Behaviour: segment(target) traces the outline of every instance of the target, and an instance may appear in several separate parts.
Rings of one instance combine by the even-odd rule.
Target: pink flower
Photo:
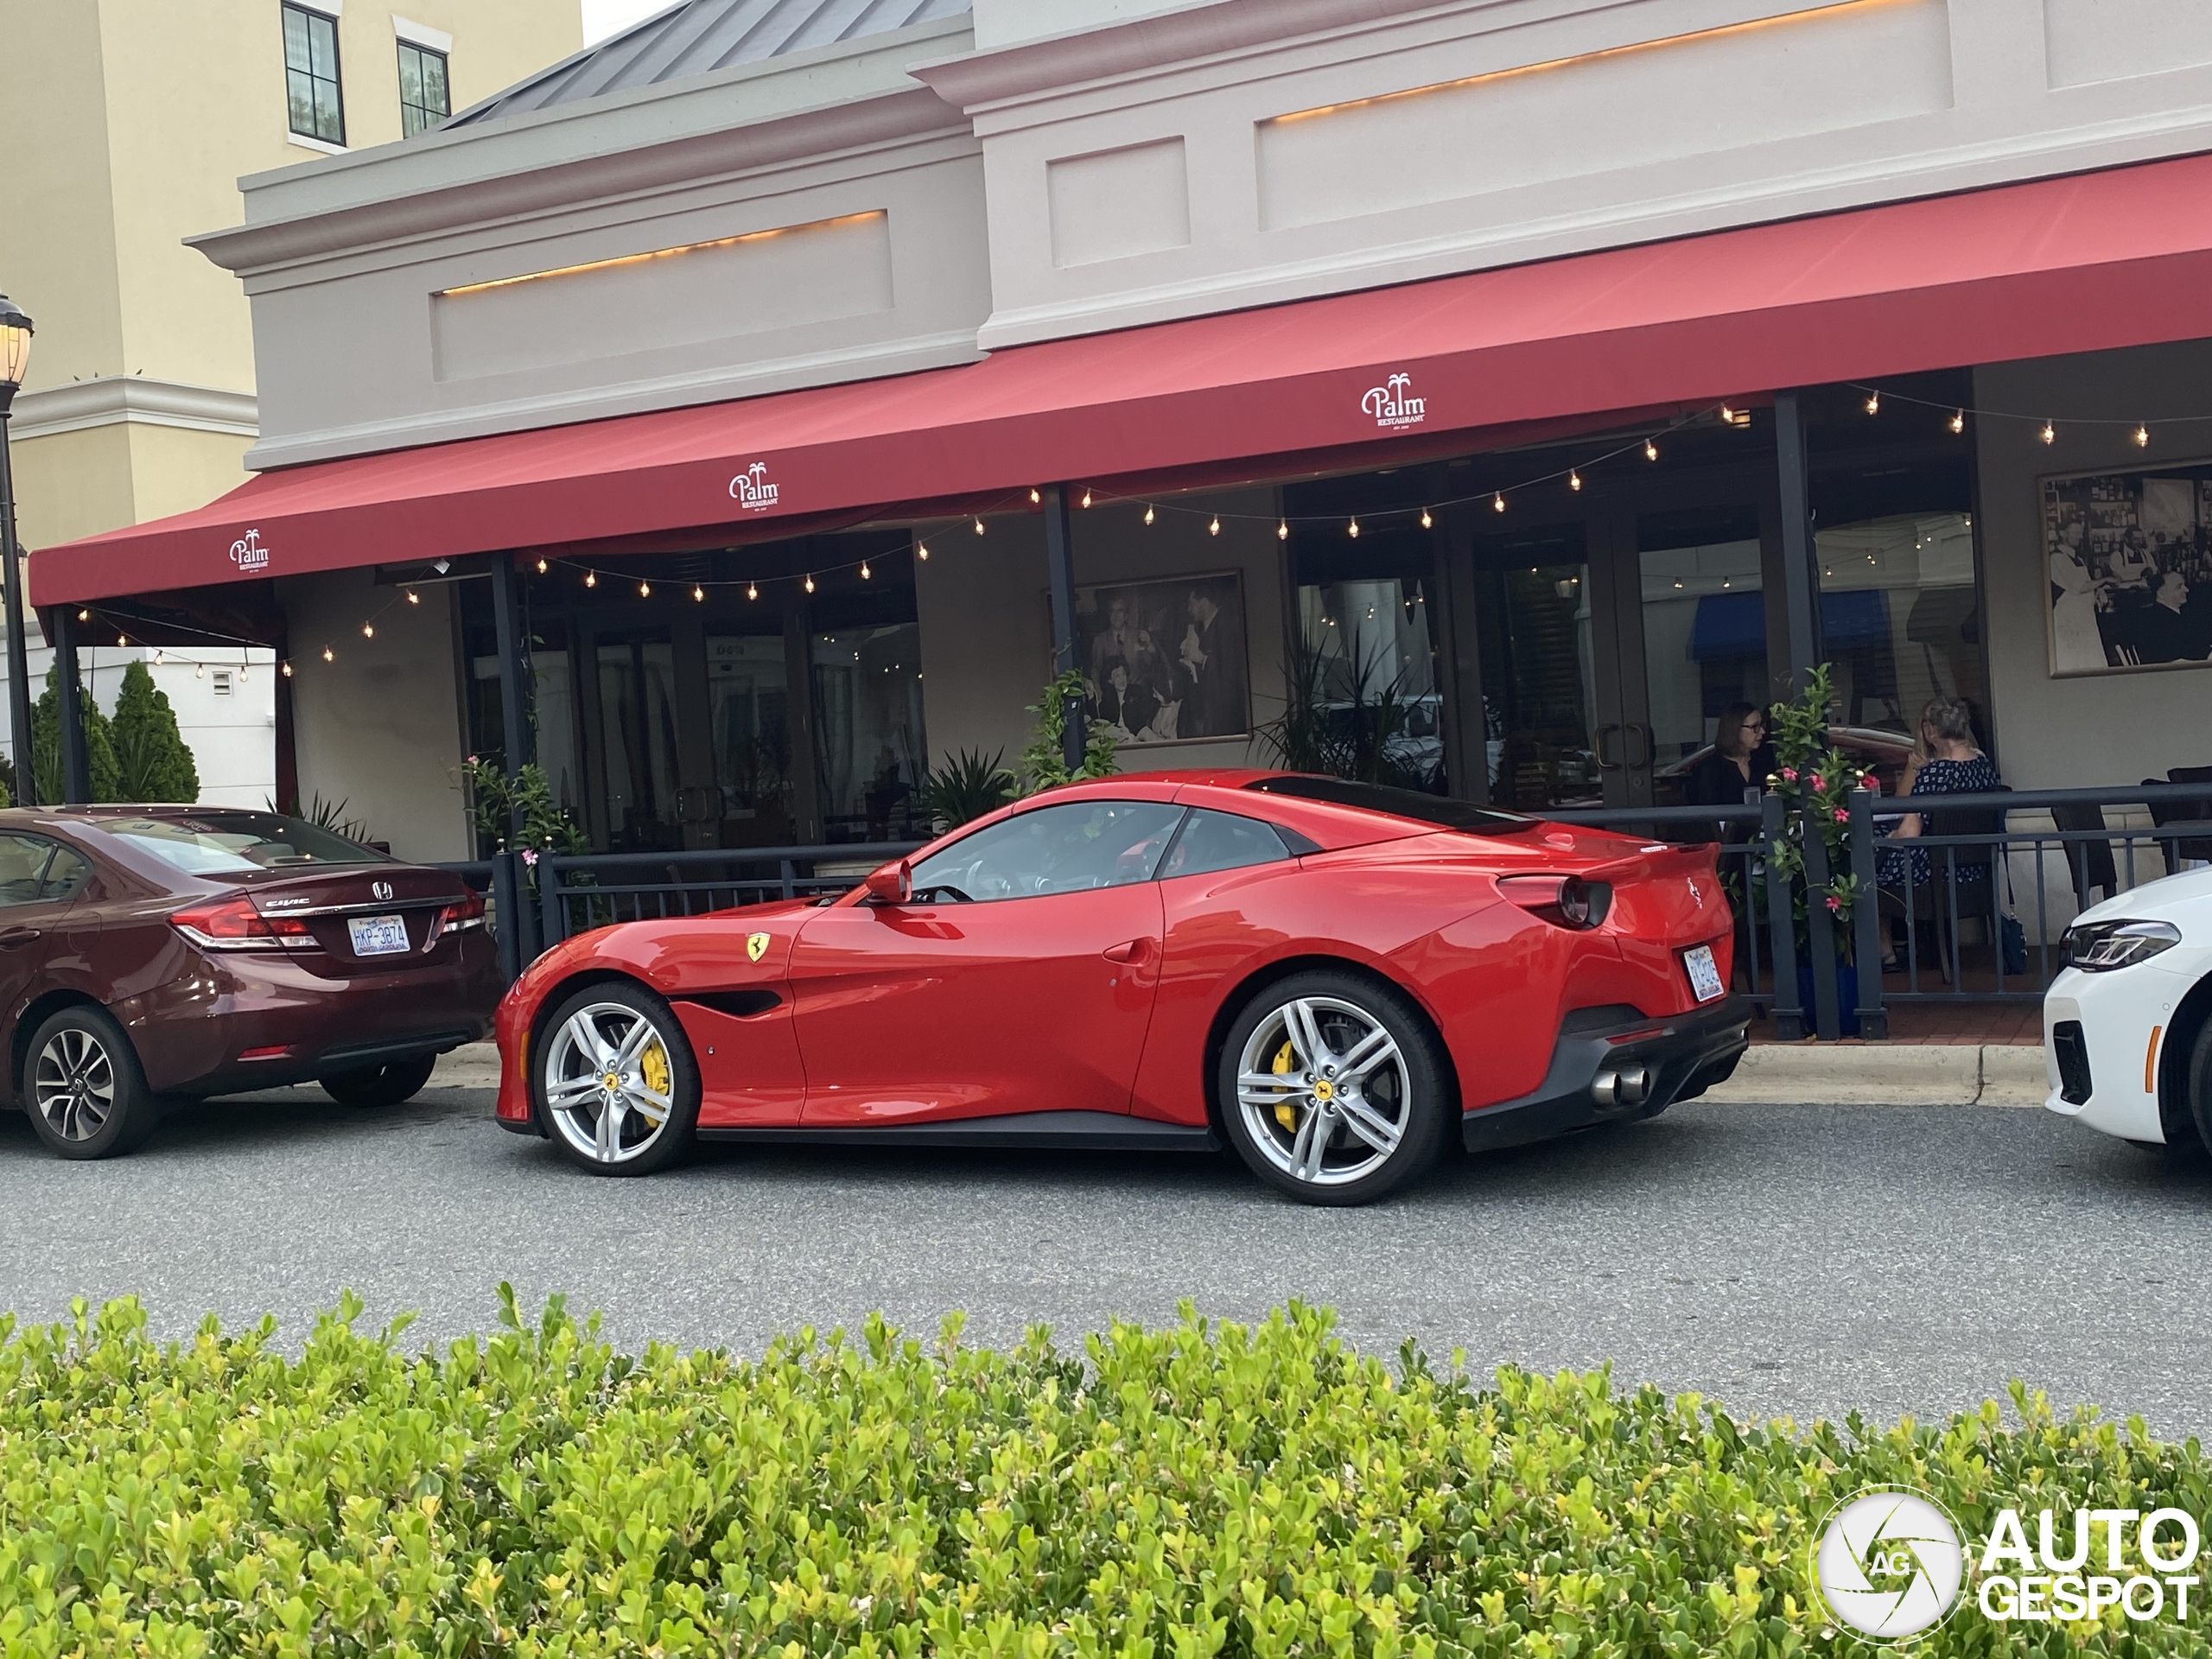
[[[467,764],[471,766],[476,766],[479,763],[479,757],[471,753],[467,760]]]
[[[521,856],[526,867],[534,867],[538,858],[538,854],[535,849],[524,849]]]
[[[1835,810],[1834,815],[1836,821],[1840,823],[1848,823],[1851,816],[1848,810],[1840,808]]]
[[[1840,912],[1841,906],[1841,901],[1837,896],[1830,895],[1826,899],[1825,902],[1827,908],[1831,912]]]
[[[1797,781],[1799,775],[1796,769],[1786,766],[1782,769],[1782,776],[1788,781],[1794,783]]]
[[[1812,788],[1817,791],[1825,787],[1824,780],[1821,773],[1815,772],[1810,775],[1809,781]]]

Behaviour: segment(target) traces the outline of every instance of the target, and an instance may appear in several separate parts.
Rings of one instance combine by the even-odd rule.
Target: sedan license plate
[[[407,952],[410,947],[404,920],[397,915],[349,918],[348,929],[354,954],[365,957]]]
[[[1685,951],[1683,959],[1694,995],[1700,1004],[1724,995],[1726,988],[1718,970],[1711,945],[1700,945]]]

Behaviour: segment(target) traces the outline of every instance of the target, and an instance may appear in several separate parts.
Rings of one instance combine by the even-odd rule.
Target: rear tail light
[[[484,927],[486,918],[486,904],[482,894],[472,891],[459,903],[449,905],[442,912],[438,925],[431,931],[431,939]]]
[[[1574,931],[1586,931],[1600,925],[1609,912],[1613,891],[1608,883],[1587,881],[1578,876],[1534,875],[1502,877],[1498,883],[1501,893],[1517,905],[1554,924]]]
[[[318,944],[303,918],[288,915],[264,915],[245,896],[234,896],[190,906],[172,913],[168,920],[180,932],[204,948],[231,950],[265,950],[315,949]]]

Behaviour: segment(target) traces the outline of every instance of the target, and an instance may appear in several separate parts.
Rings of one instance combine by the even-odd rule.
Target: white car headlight
[[[2073,925],[2064,934],[2063,947],[2067,963],[2086,971],[2107,971],[2141,963],[2181,943],[2180,929],[2167,922],[2154,920],[2120,920]]]

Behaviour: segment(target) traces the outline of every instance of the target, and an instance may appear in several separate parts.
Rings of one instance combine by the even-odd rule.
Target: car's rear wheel
[[[63,1008],[45,1020],[30,1038],[21,1081],[20,1097],[37,1134],[51,1152],[71,1160],[93,1160],[125,1154],[141,1145],[159,1122],[160,1102],[149,1088],[135,1051],[118,1023],[102,1009],[83,1005]]]
[[[537,1107],[554,1141],[570,1160],[593,1173],[636,1175],[658,1171],[684,1155],[692,1144],[700,1097],[699,1077],[690,1046],[668,1004],[641,985],[602,982],[585,988],[564,1001],[548,1020],[531,1080]]]
[[[1351,1206],[1379,1198],[1435,1161],[1450,1104],[1449,1073],[1437,1042],[1405,997],[1356,974],[1322,970],[1299,974],[1268,987],[1249,1002],[1231,1027],[1223,1048],[1218,1094],[1230,1140],[1249,1166],[1272,1185],[1306,1203]]]
[[[396,1106],[413,1097],[427,1084],[435,1070],[436,1057],[433,1055],[334,1073],[318,1079],[319,1085],[338,1103],[363,1109]]]

